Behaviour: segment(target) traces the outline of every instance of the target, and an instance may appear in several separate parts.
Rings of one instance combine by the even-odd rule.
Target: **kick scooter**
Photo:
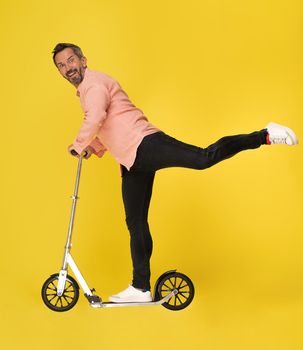
[[[135,302],[121,303],[103,302],[100,296],[95,293],[95,289],[90,289],[70,253],[72,245],[71,241],[77,200],[79,199],[78,194],[79,183],[83,157],[85,157],[86,153],[85,150],[79,157],[74,193],[72,197],[72,206],[67,238],[62,266],[60,271],[50,276],[44,283],[42,287],[42,298],[46,306],[53,311],[61,312],[71,310],[76,304],[79,297],[79,283],[90,305],[94,308],[122,307],[139,306],[152,306],[161,305],[168,309],[176,311],[186,308],[192,302],[194,295],[194,286],[189,277],[175,270],[171,270],[164,273],[158,278],[154,288],[153,300],[150,302]],[[68,274],[68,266],[71,269],[76,279]]]

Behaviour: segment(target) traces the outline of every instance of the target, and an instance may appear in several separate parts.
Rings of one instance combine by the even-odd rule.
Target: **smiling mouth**
[[[78,72],[76,71],[73,72],[69,74],[67,74],[67,77],[71,78],[72,77]]]

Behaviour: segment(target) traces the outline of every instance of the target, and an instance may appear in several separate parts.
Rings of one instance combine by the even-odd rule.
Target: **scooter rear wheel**
[[[192,301],[194,297],[194,286],[190,278],[183,274],[178,272],[173,272],[164,276],[162,280],[159,282],[158,289],[159,298],[161,299],[170,294],[173,290],[177,290],[177,294],[173,296],[166,302],[162,304],[165,308],[175,311],[181,310],[187,307]]]
[[[67,311],[74,307],[78,301],[79,295],[79,287],[77,282],[68,274],[66,280],[65,288],[62,295],[60,296],[57,295],[57,287],[59,276],[59,274],[54,274],[47,279],[43,284],[41,292],[43,301],[48,308],[54,311],[58,312],[62,312]]]

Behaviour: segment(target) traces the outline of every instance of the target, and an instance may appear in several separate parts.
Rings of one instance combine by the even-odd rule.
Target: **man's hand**
[[[91,158],[89,157],[93,154],[94,150],[91,146],[87,146],[84,151],[86,152],[86,155],[83,157],[86,159]],[[70,154],[79,158],[79,154],[75,151],[72,144],[68,146],[68,151]]]
[[[93,154],[94,150],[91,146],[87,146],[84,151],[86,152],[86,155],[83,157],[86,159],[91,158],[89,157]]]

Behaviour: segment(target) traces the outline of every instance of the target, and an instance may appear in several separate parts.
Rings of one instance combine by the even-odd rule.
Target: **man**
[[[102,157],[105,151],[109,151],[121,166],[123,203],[125,208],[126,220],[131,239],[131,253],[133,265],[133,278],[132,283],[128,288],[117,294],[110,297],[111,302],[147,302],[152,300],[150,289],[150,259],[152,252],[152,240],[147,219],[155,172],[160,169],[170,167],[183,167],[195,169],[205,169],[246,149],[254,149],[266,144],[280,144],[295,145],[299,142],[294,132],[287,127],[274,123],[269,123],[265,129],[251,133],[224,137],[206,148],[202,148],[184,143],[171,137],[150,123],[144,115],[142,111],[133,105],[117,81],[103,73],[91,70],[87,67],[87,61],[79,47],[73,44],[65,43],[58,43],[53,51],[53,60],[61,75],[76,87],[84,114],[84,120],[76,138],[67,150],[72,154],[79,157],[82,152],[86,150],[86,160],[93,154]]]

